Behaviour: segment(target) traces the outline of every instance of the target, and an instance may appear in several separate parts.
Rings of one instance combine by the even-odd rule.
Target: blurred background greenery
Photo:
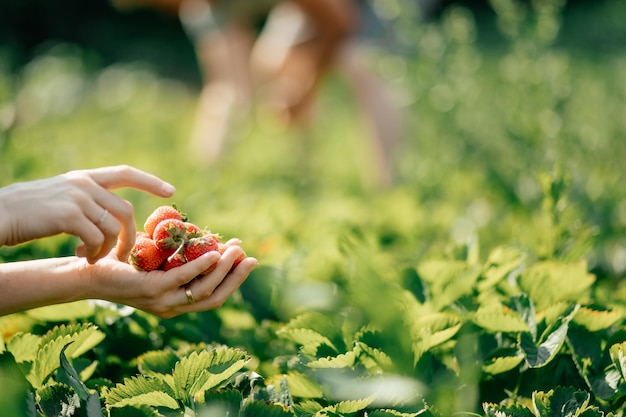
[[[586,258],[592,270],[616,286],[626,270],[626,204],[624,197],[626,62],[626,6],[621,0],[575,1],[445,1],[421,18],[415,3],[396,0],[372,0],[394,38],[394,48],[373,51],[372,67],[392,85],[406,116],[406,136],[395,160],[397,185],[382,191],[372,186],[372,156],[362,142],[363,126],[344,81],[331,75],[323,86],[321,116],[306,137],[286,131],[261,111],[238,124],[225,156],[212,167],[195,163],[186,144],[201,80],[192,47],[178,21],[152,11],[119,12],[104,0],[85,2],[74,0],[3,0],[0,15],[0,181],[1,185],[81,168],[125,162],[153,172],[177,185],[176,202],[198,222],[227,236],[239,236],[263,262],[318,279],[331,272],[333,261],[342,262],[330,249],[342,235],[360,231],[375,240],[375,249],[394,255],[389,262],[413,262],[432,253],[453,255],[456,246],[477,245],[485,253],[499,244],[515,244],[534,251],[538,257]],[[2,257],[9,260],[37,254],[71,253],[73,243],[62,237],[15,248],[2,248]],[[120,191],[135,203],[139,219],[163,201],[129,191]]]

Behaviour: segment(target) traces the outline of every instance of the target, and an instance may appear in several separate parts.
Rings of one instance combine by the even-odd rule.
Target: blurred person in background
[[[234,118],[249,114],[256,99],[274,109],[276,113],[288,126],[306,130],[314,120],[315,96],[325,75],[332,69],[343,75],[351,87],[366,122],[380,184],[386,186],[393,183],[392,164],[393,154],[402,134],[401,112],[394,102],[390,89],[382,79],[370,71],[360,44],[361,35],[372,36],[372,13],[364,14],[366,2],[349,0],[111,0],[118,9],[133,7],[153,7],[163,12],[178,16],[196,51],[204,82],[199,101],[196,123],[193,129],[191,144],[203,161],[209,163],[218,158],[228,137]]]

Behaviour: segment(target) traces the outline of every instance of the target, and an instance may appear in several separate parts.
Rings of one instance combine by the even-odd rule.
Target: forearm
[[[0,315],[8,314],[42,306],[74,301],[88,297],[89,282],[87,270],[88,265],[85,259],[74,257],[57,258],[7,263],[0,265]]]

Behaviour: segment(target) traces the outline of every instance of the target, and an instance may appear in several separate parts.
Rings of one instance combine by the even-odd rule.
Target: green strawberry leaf
[[[37,389],[37,403],[44,417],[72,416],[81,406],[79,397],[68,385],[56,383],[45,385]]]
[[[29,373],[26,377],[33,387],[37,388],[41,386],[52,372],[60,367],[60,352],[69,344],[65,352],[69,357],[74,358],[79,356],[95,346],[103,340],[105,336],[95,325],[88,323],[82,324],[75,324],[67,326],[57,326],[44,335],[41,340],[34,363]]]
[[[114,388],[103,390],[103,396],[107,404],[112,407],[136,406],[145,405],[156,407],[166,407],[172,409],[179,409],[180,407],[174,396],[174,392],[168,383],[163,378],[157,377],[139,376],[124,379],[123,383],[118,383]]]
[[[495,357],[485,361],[482,366],[482,370],[487,374],[494,375],[504,373],[509,371],[515,368],[524,360],[524,356],[520,354],[516,354],[508,356],[503,356]]]
[[[280,404],[274,403],[268,403],[264,401],[249,401],[251,402],[246,402],[242,409],[241,417],[295,417],[294,412],[289,408]]]
[[[554,261],[547,261],[534,264],[521,274],[519,281],[520,286],[523,292],[529,295],[535,304],[537,309],[540,310],[549,305],[559,301],[564,301],[579,302],[584,297],[591,286],[595,281],[595,276],[589,273],[585,262],[571,263],[566,263]]]
[[[190,396],[192,397],[201,392],[214,388],[229,378],[242,368],[250,359],[246,352],[237,349],[221,347],[209,351],[193,352],[189,355],[181,359],[174,367],[174,381],[176,389],[176,398],[185,402]]]
[[[537,391],[533,392],[532,398],[533,404],[539,416],[561,416],[565,417],[572,416],[572,417],[580,415],[580,412],[586,409],[590,400],[590,393],[567,387],[559,387],[546,393]]]
[[[171,372],[175,365],[181,358],[174,352],[168,349],[163,350],[149,351],[144,353],[137,358],[137,365],[140,372],[145,375],[164,374],[172,373]]]
[[[325,407],[318,411],[315,415],[315,417],[326,417],[330,414],[344,415],[349,414],[356,413],[368,407],[372,402],[372,398],[366,398],[368,399],[363,399],[346,401],[342,401],[333,405]]]
[[[156,410],[146,405],[136,405],[132,406],[114,407],[109,410],[110,413],[110,417],[162,417],[162,414]]]
[[[615,311],[586,307],[581,307],[574,317],[574,322],[584,327],[593,332],[608,329],[619,321],[623,317],[619,311]]]
[[[285,375],[278,375],[268,378],[267,383],[270,385],[279,386],[283,378],[285,378],[287,382],[288,388],[292,396],[300,398],[322,398],[324,395],[322,388],[318,383],[312,380],[308,376],[296,371],[291,371]]]
[[[204,396],[204,403],[201,408],[206,409],[206,411],[199,414],[237,416],[239,414],[243,399],[243,396],[241,392],[233,389],[225,389],[217,391],[205,391]]]
[[[11,338],[7,344],[7,349],[13,356],[17,363],[31,362],[35,361],[42,337],[29,333],[18,333]]]
[[[516,404],[504,405],[489,403],[483,403],[483,410],[487,417],[537,417],[531,410],[524,406],[520,404]]]
[[[477,284],[477,288],[480,293],[484,293],[489,289],[496,285],[510,274],[521,269],[522,264],[525,259],[525,255],[518,249],[510,247],[497,247],[489,255],[481,278]]]
[[[525,357],[527,364],[532,368],[537,368],[547,365],[557,354],[565,341],[570,322],[579,306],[575,306],[570,314],[564,317],[560,318],[545,331],[538,343],[535,343],[530,332],[524,332],[519,334],[519,345]]]
[[[516,312],[505,308],[501,305],[494,304],[489,306],[481,307],[473,314],[472,319],[476,325],[492,332],[502,332],[506,333],[529,332],[530,330],[527,322]]]

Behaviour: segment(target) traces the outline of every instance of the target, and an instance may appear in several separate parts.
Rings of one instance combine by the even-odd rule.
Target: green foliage
[[[136,165],[177,185],[176,204],[199,223],[225,236],[242,237],[248,252],[262,263],[221,309],[163,320],[125,306],[93,301],[47,307],[0,318],[0,382],[0,406],[10,414],[133,417],[207,416],[390,417],[480,415],[492,417],[619,416],[626,402],[626,291],[622,279],[626,270],[624,169],[626,119],[618,115],[626,95],[623,56],[574,54],[560,45],[564,1],[492,0],[491,4],[501,39],[497,46],[479,43],[482,28],[469,11],[457,5],[444,10],[440,20],[416,23],[412,2],[381,2],[401,54],[381,53],[376,67],[394,88],[405,109],[407,134],[396,156],[396,186],[382,190],[373,185],[373,160],[362,141],[367,134],[355,115],[343,79],[331,76],[322,92],[318,120],[306,134],[287,131],[262,109],[253,109],[253,117],[238,120],[222,159],[209,166],[194,159],[186,144],[198,94],[176,81],[162,78],[140,63],[112,65],[92,73],[85,68],[83,51],[61,44],[41,53],[15,75],[0,68],[0,182],[7,183],[54,175],[67,170],[122,163]],[[74,253],[75,239],[61,236],[0,250],[0,260],[8,262]],[[164,201],[142,193],[119,189],[119,194],[133,203],[138,220]]]

